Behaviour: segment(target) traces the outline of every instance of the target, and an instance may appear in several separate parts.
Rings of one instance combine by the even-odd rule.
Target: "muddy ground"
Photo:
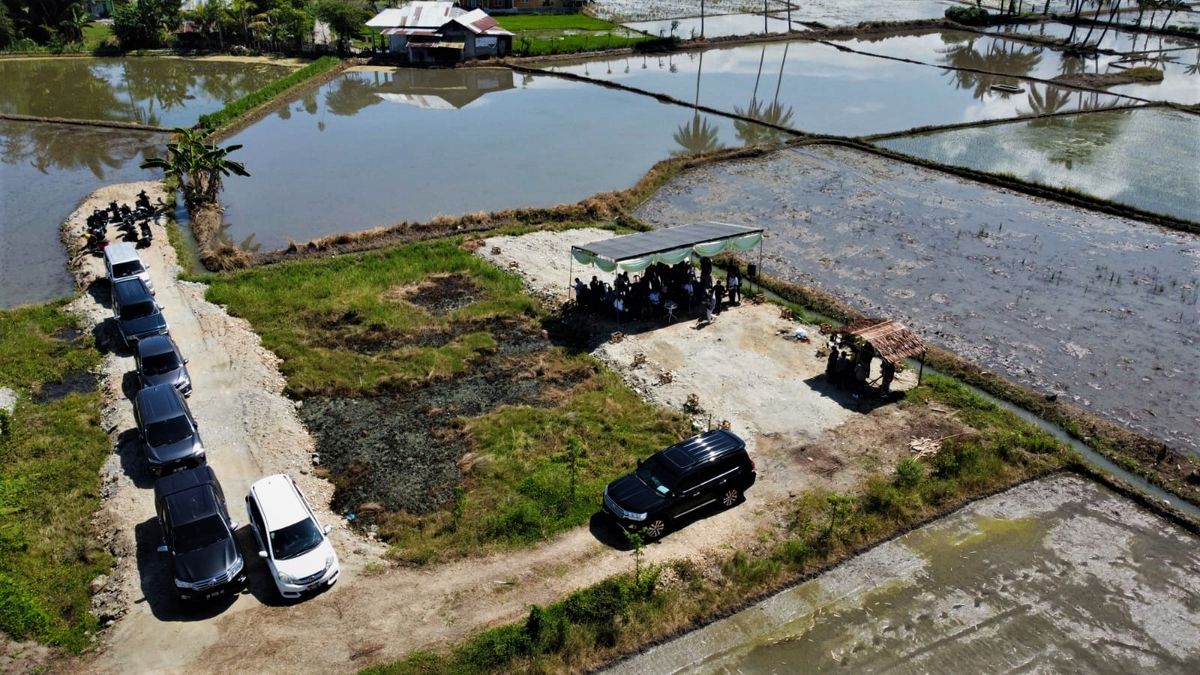
[[[1030,483],[966,507],[959,512],[874,549],[813,580],[612,668],[613,673],[785,672],[803,663],[805,669],[853,672],[1134,672],[1189,673],[1200,667],[1200,568],[1196,537],[1100,487],[1076,477],[1063,476]]]
[[[414,384],[408,391],[391,395],[357,398],[307,397],[300,410],[301,418],[316,438],[322,466],[330,471],[337,490],[333,505],[338,512],[374,511],[378,505],[387,510],[422,514],[437,510],[453,496],[453,488],[465,479],[459,462],[469,451],[460,419],[479,417],[505,405],[541,405],[547,382],[531,375],[538,355],[552,345],[537,327],[495,320],[490,327],[498,347],[471,363],[467,372],[444,380]],[[572,384],[561,380],[552,384],[560,387]],[[461,330],[479,330],[476,325]]]
[[[902,319],[929,339],[1012,380],[1061,397],[1187,452],[1200,453],[1200,399],[1194,395],[1200,376],[1194,364],[1200,337],[1200,244],[1195,236],[1017,194],[851,149],[819,146],[780,151],[763,159],[731,162],[693,170],[675,179],[636,212],[639,217],[664,226],[711,220],[759,225],[769,228],[764,269],[771,275],[828,290],[869,314]]]

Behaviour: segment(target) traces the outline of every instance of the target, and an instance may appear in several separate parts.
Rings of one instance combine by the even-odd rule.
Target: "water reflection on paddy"
[[[161,134],[65,125],[0,120],[0,307],[43,301],[72,293],[72,281],[66,270],[66,255],[59,239],[59,226],[84,196],[103,185],[156,178],[162,174],[137,168],[145,157],[153,155],[164,138]]]
[[[1193,220],[1200,218],[1200,130],[1200,116],[1163,108],[1100,112],[999,125],[945,131],[878,141],[879,145],[911,155],[988,172],[1012,175],[1031,181],[1063,187],[1153,211]]]
[[[693,17],[627,23],[623,26],[655,36],[676,36],[682,39],[710,38],[788,32],[787,20],[768,15],[765,20],[763,14],[728,14],[730,15],[707,16],[702,24],[700,17]],[[793,28],[794,32],[807,29],[797,22]]]
[[[1103,94],[1084,94],[1051,85],[1024,82],[1022,93],[1012,94],[992,89],[985,75],[949,72],[936,68],[840,51],[827,45],[798,41],[792,41],[659,56],[639,56],[544,64],[547,71],[570,73],[619,83],[803,131],[844,135],[862,135],[914,128],[1044,113],[1048,104],[1061,111],[1120,105],[1126,100]]]
[[[548,76],[518,75],[507,69],[474,69],[448,70],[379,69],[349,73],[281,107],[278,112],[227,140],[246,146],[236,154],[253,176],[227,180],[223,197],[231,242],[273,248],[330,234],[363,229],[403,221],[425,221],[437,215],[572,203],[599,192],[630,187],[657,161],[673,156],[768,140],[772,133],[760,126],[697,113],[637,95]]]
[[[214,112],[230,102],[288,73],[290,68],[269,64],[158,57],[133,57],[129,58],[41,58],[0,60],[0,112],[35,116],[132,122],[161,127],[190,126],[197,122],[199,115]]]
[[[1017,76],[1049,80],[1062,76],[1086,74],[1119,73],[1130,67],[1149,66],[1165,71],[1162,82],[1127,84],[1105,88],[1109,93],[1188,104],[1200,101],[1200,49],[1156,51],[1154,45],[1170,45],[1170,38],[1157,38],[1149,42],[1139,40],[1139,45],[1148,44],[1152,48],[1148,53],[1127,56],[1098,54],[1087,58],[1068,54],[1048,46],[961,31],[935,31],[883,37],[864,37],[836,43],[858,51],[959,69],[950,74],[959,81],[987,87],[1000,83],[1016,83]],[[984,75],[970,71],[983,71],[1011,77]]]

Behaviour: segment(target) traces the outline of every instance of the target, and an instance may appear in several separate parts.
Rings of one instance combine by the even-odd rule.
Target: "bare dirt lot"
[[[601,521],[568,532],[534,548],[424,568],[395,568],[378,561],[379,549],[346,530],[327,508],[333,490],[306,473],[312,442],[287,398],[272,355],[264,351],[246,324],[203,300],[202,285],[176,281],[173,255],[158,227],[154,245],[144,252],[175,339],[189,359],[196,390],[190,401],[210,450],[210,462],[223,482],[235,520],[246,520],[239,498],[251,480],[271,472],[290,471],[336,529],[334,541],[343,562],[343,577],[333,590],[298,604],[281,604],[271,594],[261,566],[251,566],[251,592],[228,603],[187,611],[173,601],[166,564],[153,553],[158,542],[148,478],[134,440],[128,395],[130,359],[114,352],[105,361],[105,383],[112,399],[105,419],[117,438],[106,505],[98,524],[121,559],[103,595],[105,606],[128,610],[103,636],[97,651],[69,665],[81,672],[223,672],[240,671],[347,672],[400,657],[414,649],[448,644],[487,626],[516,619],[534,603],[544,604],[633,566],[629,553],[615,544],[616,534]],[[789,494],[811,487],[848,487],[869,469],[887,470],[905,452],[909,435],[940,436],[961,432],[963,426],[937,408],[885,406],[856,412],[854,405],[811,380],[823,366],[813,344],[794,343],[774,334],[783,324],[770,308],[745,306],[728,312],[709,328],[697,331],[686,323],[634,335],[600,353],[649,399],[676,406],[691,391],[751,442],[761,477],[743,505],[709,515],[646,549],[649,563],[690,556],[699,562],[729,545],[751,546],[770,529]],[[92,290],[78,302],[79,311],[97,325],[101,345],[110,345],[103,291],[85,275],[81,280]],[[83,205],[127,199],[145,184],[104,190]],[[675,376],[669,387],[645,382],[642,373],[671,368]],[[535,247],[513,259],[527,270],[546,256]],[[632,369],[629,356],[634,349],[647,353],[647,363]],[[501,251],[519,252],[521,248],[500,241]],[[718,387],[720,378],[738,386]]]

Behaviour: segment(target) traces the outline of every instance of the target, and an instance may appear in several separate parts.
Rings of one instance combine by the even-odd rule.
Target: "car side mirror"
[[[183,364],[187,365],[189,363],[189,359],[185,358],[184,360],[183,358]]]
[[[165,554],[169,552],[169,547],[164,544],[157,547],[157,553],[161,554]]]
[[[259,549],[258,554],[259,557],[264,559],[268,558],[268,553],[264,550],[260,550]]]
[[[329,534],[332,530],[332,526],[330,525],[325,525],[323,529],[324,534]]]
[[[230,529],[233,530],[237,530],[240,524],[236,521],[231,521],[229,524]]]

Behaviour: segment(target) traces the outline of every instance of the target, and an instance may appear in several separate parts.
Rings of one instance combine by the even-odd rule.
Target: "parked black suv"
[[[749,457],[743,440],[729,431],[717,430],[694,436],[655,454],[645,461],[639,461],[636,471],[609,483],[604,492],[603,510],[625,529],[639,531],[648,538],[656,539],[662,536],[675,521],[704,507],[718,503],[727,508],[736,504],[756,479],[755,465]]]
[[[141,389],[134,400],[134,412],[138,432],[142,440],[150,467],[157,476],[179,469],[206,464],[205,449],[198,433],[198,426],[191,412],[179,391],[172,384],[160,384]]]
[[[154,335],[168,334],[168,326],[159,306],[145,283],[139,277],[128,277],[114,283],[112,287],[112,308],[122,339],[127,347],[132,345],[142,338]]]
[[[234,535],[238,525],[229,516],[222,489],[212,469],[206,465],[159,478],[154,485],[156,510],[164,541],[158,548],[159,553],[170,554],[176,591],[184,600],[202,600],[239,590],[245,582],[244,561]]]
[[[186,397],[192,392],[192,385],[187,367],[187,359],[183,358],[174,342],[169,335],[156,335],[139,340],[134,351],[137,372],[142,388],[160,384],[172,384]]]

